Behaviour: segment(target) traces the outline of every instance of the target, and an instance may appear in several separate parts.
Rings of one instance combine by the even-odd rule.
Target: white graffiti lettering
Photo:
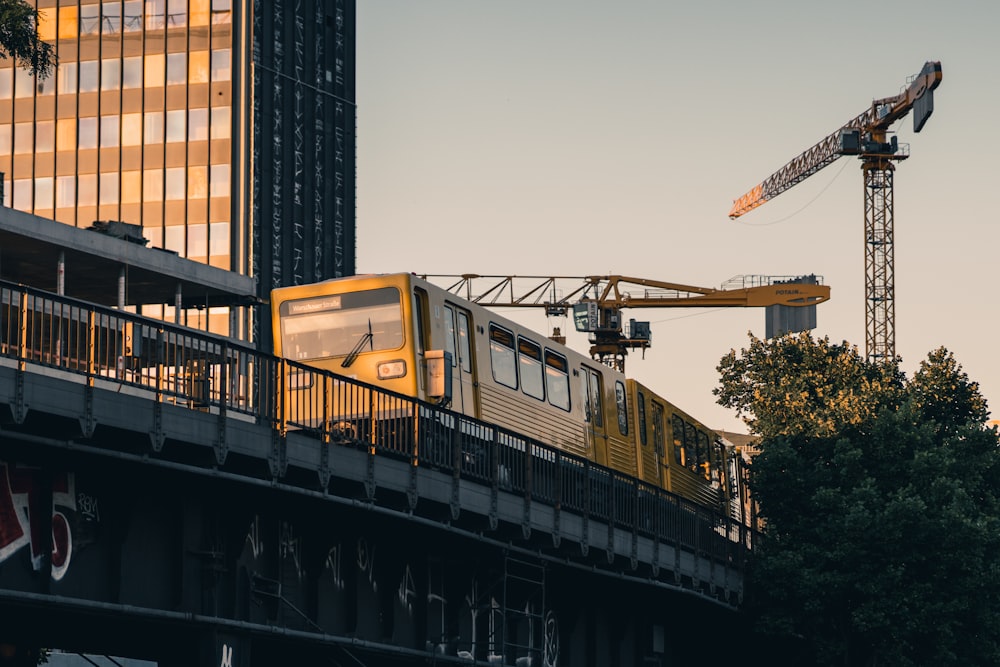
[[[365,572],[373,591],[377,592],[377,581],[375,580],[374,569],[375,550],[374,546],[369,547],[365,538],[359,538],[357,545],[357,566],[361,572]]]
[[[224,643],[221,648],[221,658],[220,667],[232,667],[233,648]]]
[[[331,572],[334,585],[338,590],[343,590],[345,586],[341,571],[341,561],[340,546],[338,545],[329,549],[325,562],[325,568]]]
[[[263,552],[263,548],[264,546],[260,536],[259,516],[255,516],[249,527],[245,542],[250,546],[252,557],[256,560]]]
[[[415,585],[409,565],[408,563],[405,567],[404,574],[398,590],[398,596],[400,603],[407,611],[411,616],[413,612],[412,600],[416,599],[416,594]]]

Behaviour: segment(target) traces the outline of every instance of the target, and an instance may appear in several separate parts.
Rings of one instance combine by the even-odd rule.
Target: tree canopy
[[[1000,665],[1000,450],[996,431],[986,427],[987,401],[944,347],[931,352],[910,379],[899,372],[897,362],[876,364],[864,360],[852,346],[813,339],[808,333],[765,341],[751,337],[750,348],[730,352],[720,363],[721,384],[715,391],[720,404],[735,408],[759,440],[759,452],[750,465],[750,489],[765,523],[763,540],[753,554],[748,579],[748,607],[762,633],[799,638],[810,650],[817,665]]]
[[[39,14],[35,8],[23,0],[0,0],[0,57],[13,59],[17,65],[38,76],[45,77],[51,73],[56,60],[53,46],[39,38],[38,31]]]

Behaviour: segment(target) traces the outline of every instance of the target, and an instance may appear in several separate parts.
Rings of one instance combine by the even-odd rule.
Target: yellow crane
[[[729,215],[732,220],[745,214],[824,168],[843,155],[856,155],[861,159],[864,177],[865,213],[866,319],[866,355],[872,361],[895,359],[894,299],[893,162],[909,158],[909,146],[899,144],[895,136],[888,138],[890,126],[913,110],[913,130],[919,133],[933,111],[933,92],[942,80],[941,62],[927,61],[917,75],[910,78],[901,93],[891,97],[874,100],[869,108],[823,140],[797,157],[735,201]]]
[[[457,275],[424,275],[420,277],[441,285],[451,292],[477,304],[489,307],[544,307],[548,316],[566,316],[572,311],[576,330],[590,334],[591,356],[596,360],[623,371],[628,349],[647,349],[652,341],[648,322],[630,321],[626,330],[621,312],[625,308],[722,307],[814,306],[830,299],[830,288],[817,276],[738,276],[726,282],[722,289],[700,287],[648,279],[613,275],[577,277],[567,276],[510,276],[461,274]],[[565,342],[556,328],[552,338]]]

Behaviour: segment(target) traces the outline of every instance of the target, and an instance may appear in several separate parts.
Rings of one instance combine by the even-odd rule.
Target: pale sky
[[[871,99],[892,96],[930,59],[942,62],[943,81],[935,93],[935,112],[918,136],[909,115],[894,126],[912,156],[898,165],[895,178],[896,347],[908,375],[939,345],[949,348],[1000,415],[1000,363],[996,342],[1000,191],[1000,37],[1000,3],[994,0],[813,2],[800,0],[671,2],[664,0],[358,0],[357,28],[358,272],[443,274],[572,275],[620,274],[715,288],[736,274],[822,275],[833,299],[819,306],[817,335],[855,344],[864,355],[865,331],[863,182],[858,159],[847,156],[735,222],[726,217],[733,200],[869,107]],[[748,344],[747,331],[764,336],[764,309],[626,310],[624,316],[652,322],[652,348],[628,358],[626,371],[712,427],[746,431],[733,412],[714,403],[720,357]],[[550,325],[540,310],[503,312],[547,334]],[[586,340],[570,338],[572,346],[586,354]]]

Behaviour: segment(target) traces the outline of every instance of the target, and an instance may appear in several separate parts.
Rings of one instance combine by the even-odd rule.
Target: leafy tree
[[[800,638],[819,665],[913,666],[918,665],[1000,665],[1000,452],[996,430],[986,429],[987,403],[950,353],[943,348],[931,352],[911,380],[899,373],[896,363],[873,364],[863,360],[854,348],[805,334],[766,342],[752,337],[750,347],[722,358],[719,403],[736,408],[760,440],[759,453],[750,465],[751,490],[765,522],[765,537],[755,551],[748,576],[748,607],[763,634]]]
[[[39,14],[35,8],[23,0],[0,0],[0,58],[13,58],[16,64],[43,78],[50,74],[56,61],[55,53],[52,45],[41,40],[38,35]]]

